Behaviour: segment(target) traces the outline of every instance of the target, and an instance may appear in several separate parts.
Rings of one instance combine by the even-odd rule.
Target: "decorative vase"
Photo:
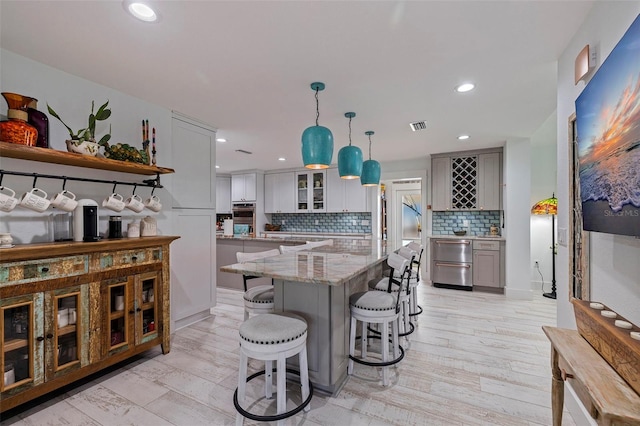
[[[45,148],[49,148],[49,124],[47,115],[43,112],[37,109],[37,99],[32,99],[27,109],[28,117],[28,123],[34,127],[35,127],[38,133],[36,143],[37,147]]]
[[[8,120],[0,122],[0,139],[1,141],[31,146],[35,146],[37,141],[38,133],[36,128],[28,123],[28,114],[27,110],[29,105],[34,99],[29,97],[13,93],[3,92],[1,93],[8,105],[8,110],[7,114]]]
[[[70,140],[66,140],[66,145],[69,152],[79,153],[80,154],[92,156],[97,156],[100,146],[98,143],[90,141],[83,141],[82,143],[76,144],[77,141]]]

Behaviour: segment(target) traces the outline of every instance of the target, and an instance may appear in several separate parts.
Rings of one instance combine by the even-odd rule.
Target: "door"
[[[419,183],[417,188],[396,190],[394,200],[395,201],[396,231],[394,234],[396,238],[396,244],[405,245],[412,241],[421,244],[422,236],[422,198]]]

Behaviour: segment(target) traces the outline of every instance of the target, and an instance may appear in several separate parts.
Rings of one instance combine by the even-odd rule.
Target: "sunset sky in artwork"
[[[640,142],[640,18],[637,18],[585,88],[576,101],[576,110],[579,154],[581,167],[615,154],[620,154],[636,143]]]

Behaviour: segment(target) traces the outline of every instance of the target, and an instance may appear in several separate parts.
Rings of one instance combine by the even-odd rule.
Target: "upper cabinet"
[[[368,194],[367,187],[362,186],[359,179],[342,179],[339,175],[338,168],[334,168],[326,170],[327,180],[327,207],[326,211],[331,213],[352,212],[365,212],[369,211],[368,204]]]
[[[231,194],[232,202],[255,202],[257,197],[257,173],[246,173],[244,174],[234,174],[231,178]]]
[[[488,152],[481,151],[454,153],[432,156],[432,210],[436,211],[459,210],[502,210],[502,195],[502,156],[501,151],[492,150]]]
[[[319,171],[305,171],[296,173],[296,201],[295,212],[326,212],[326,174],[324,170]]]
[[[217,176],[216,181],[216,213],[227,213],[231,214],[232,210],[231,195],[231,176]]]
[[[216,132],[178,117],[173,117],[172,122],[172,151],[175,168],[180,171],[173,177],[173,188],[172,195],[174,199],[174,208],[199,208],[212,209],[216,207],[215,164],[215,138]]]
[[[265,213],[294,213],[295,209],[295,185],[296,181],[294,172],[285,172],[281,173],[266,174],[264,183],[265,199]]]

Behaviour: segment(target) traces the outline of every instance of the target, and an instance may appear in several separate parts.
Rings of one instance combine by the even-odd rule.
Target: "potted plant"
[[[109,100],[100,106],[98,110],[94,113],[94,101],[92,101],[91,112],[88,119],[88,127],[79,129],[76,133],[71,129],[47,103],[48,112],[54,117],[58,119],[67,129],[71,138],[66,141],[68,151],[94,156],[98,154],[98,150],[100,146],[106,144],[111,137],[111,126],[108,134],[107,132],[97,143],[95,139],[95,128],[97,122],[106,120],[111,116],[111,111],[108,107]]]

